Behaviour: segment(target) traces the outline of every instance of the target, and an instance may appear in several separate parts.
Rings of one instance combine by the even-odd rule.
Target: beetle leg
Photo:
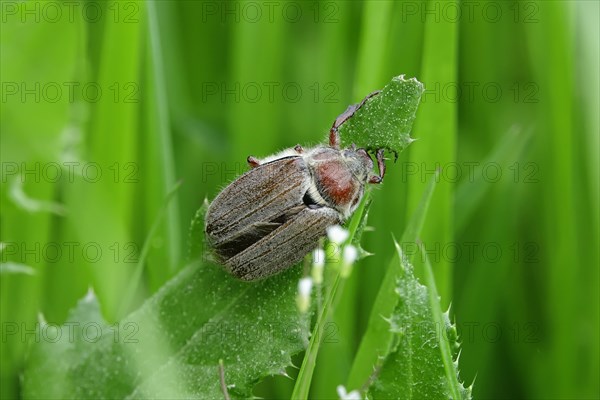
[[[382,91],[378,90],[371,93],[364,98],[361,102],[357,104],[351,105],[341,114],[335,119],[330,129],[329,140],[329,145],[334,148],[339,148],[340,143],[339,134],[338,130],[340,126],[353,116],[370,98],[380,93]]]
[[[329,133],[329,146],[335,149],[339,149],[339,141],[340,143],[339,135],[337,127],[333,126],[332,126]],[[334,124],[335,126],[335,121]]]
[[[304,151],[303,147],[299,144],[297,144],[294,148],[294,149],[297,153],[302,154]]]
[[[248,156],[247,159],[247,161],[251,168],[255,168],[259,166],[260,165],[260,161],[256,158],[252,156]]]
[[[379,175],[375,175],[370,177],[369,179],[369,183],[376,184],[378,184],[382,182],[385,174],[386,169],[384,157],[384,149],[378,149],[376,153],[377,162],[379,173]]]
[[[356,111],[362,107],[366,101],[375,96],[381,93],[381,90],[376,90],[367,95],[357,106],[355,111]]]

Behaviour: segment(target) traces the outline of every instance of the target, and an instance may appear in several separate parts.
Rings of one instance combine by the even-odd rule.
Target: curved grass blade
[[[367,330],[364,335],[352,366],[348,381],[348,388],[361,388],[372,373],[379,357],[387,353],[393,335],[389,332],[389,324],[382,318],[391,314],[398,300],[394,290],[398,276],[402,273],[400,264],[396,254],[390,263],[376,299],[370,316]],[[412,217],[402,236],[401,244],[414,244],[423,225],[427,211],[437,180],[437,174],[432,177],[423,195],[415,213]]]

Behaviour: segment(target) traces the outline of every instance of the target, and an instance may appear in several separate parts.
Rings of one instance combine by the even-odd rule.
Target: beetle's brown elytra
[[[373,162],[367,151],[362,148],[356,149],[354,145],[347,149],[340,149],[339,127],[350,118],[371,96],[378,95],[378,91],[369,95],[359,103],[351,106],[334,121],[329,134],[329,145],[304,149],[300,145],[261,160],[249,155],[247,160],[251,168],[219,193],[208,208],[205,221],[205,232],[207,240],[217,261],[233,276],[246,281],[263,279],[280,272],[301,261],[303,257],[315,248],[329,226],[342,223],[352,215],[363,197],[365,183],[380,184],[385,174],[384,149],[377,149],[376,154],[379,174],[373,174]]]

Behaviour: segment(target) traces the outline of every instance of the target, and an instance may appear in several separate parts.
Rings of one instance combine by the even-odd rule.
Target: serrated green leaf
[[[383,398],[422,399],[471,399],[471,388],[464,388],[458,378],[457,359],[459,346],[455,327],[450,322],[447,313],[442,313],[430,265],[427,274],[428,288],[418,282],[413,273],[412,265],[402,253],[401,247],[397,245],[398,255],[402,269],[402,273],[397,282],[396,290],[398,302],[394,311],[389,320],[390,330],[394,335],[394,341],[377,372],[377,378],[369,390],[369,397],[375,399]]]
[[[299,316],[294,301],[299,269],[291,269],[273,278],[256,283],[246,283],[235,280],[216,265],[195,263],[187,267],[138,310],[116,324],[108,325],[101,319],[97,300],[89,295],[72,311],[65,325],[54,327],[61,332],[61,339],[57,341],[41,327],[40,340],[33,346],[23,378],[24,398],[222,398],[223,394],[219,384],[218,367],[219,359],[223,359],[226,380],[231,398],[250,398],[253,385],[266,376],[282,373],[291,363],[291,355],[303,350],[308,340],[308,322]]]
[[[342,145],[347,146],[352,144],[369,149],[387,149],[397,153],[407,147],[412,141],[410,133],[420,99],[424,89],[423,84],[414,78],[405,79],[403,74],[394,78],[383,88],[379,94],[372,97],[347,121],[339,129]]]

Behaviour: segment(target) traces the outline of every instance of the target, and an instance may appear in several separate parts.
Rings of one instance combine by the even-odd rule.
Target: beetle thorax
[[[364,150],[338,150],[327,147],[318,147],[306,155],[305,159],[309,167],[313,182],[309,191],[313,199],[317,202],[335,209],[346,219],[350,216],[359,204],[363,194],[365,185],[367,181],[373,165],[371,160]]]

